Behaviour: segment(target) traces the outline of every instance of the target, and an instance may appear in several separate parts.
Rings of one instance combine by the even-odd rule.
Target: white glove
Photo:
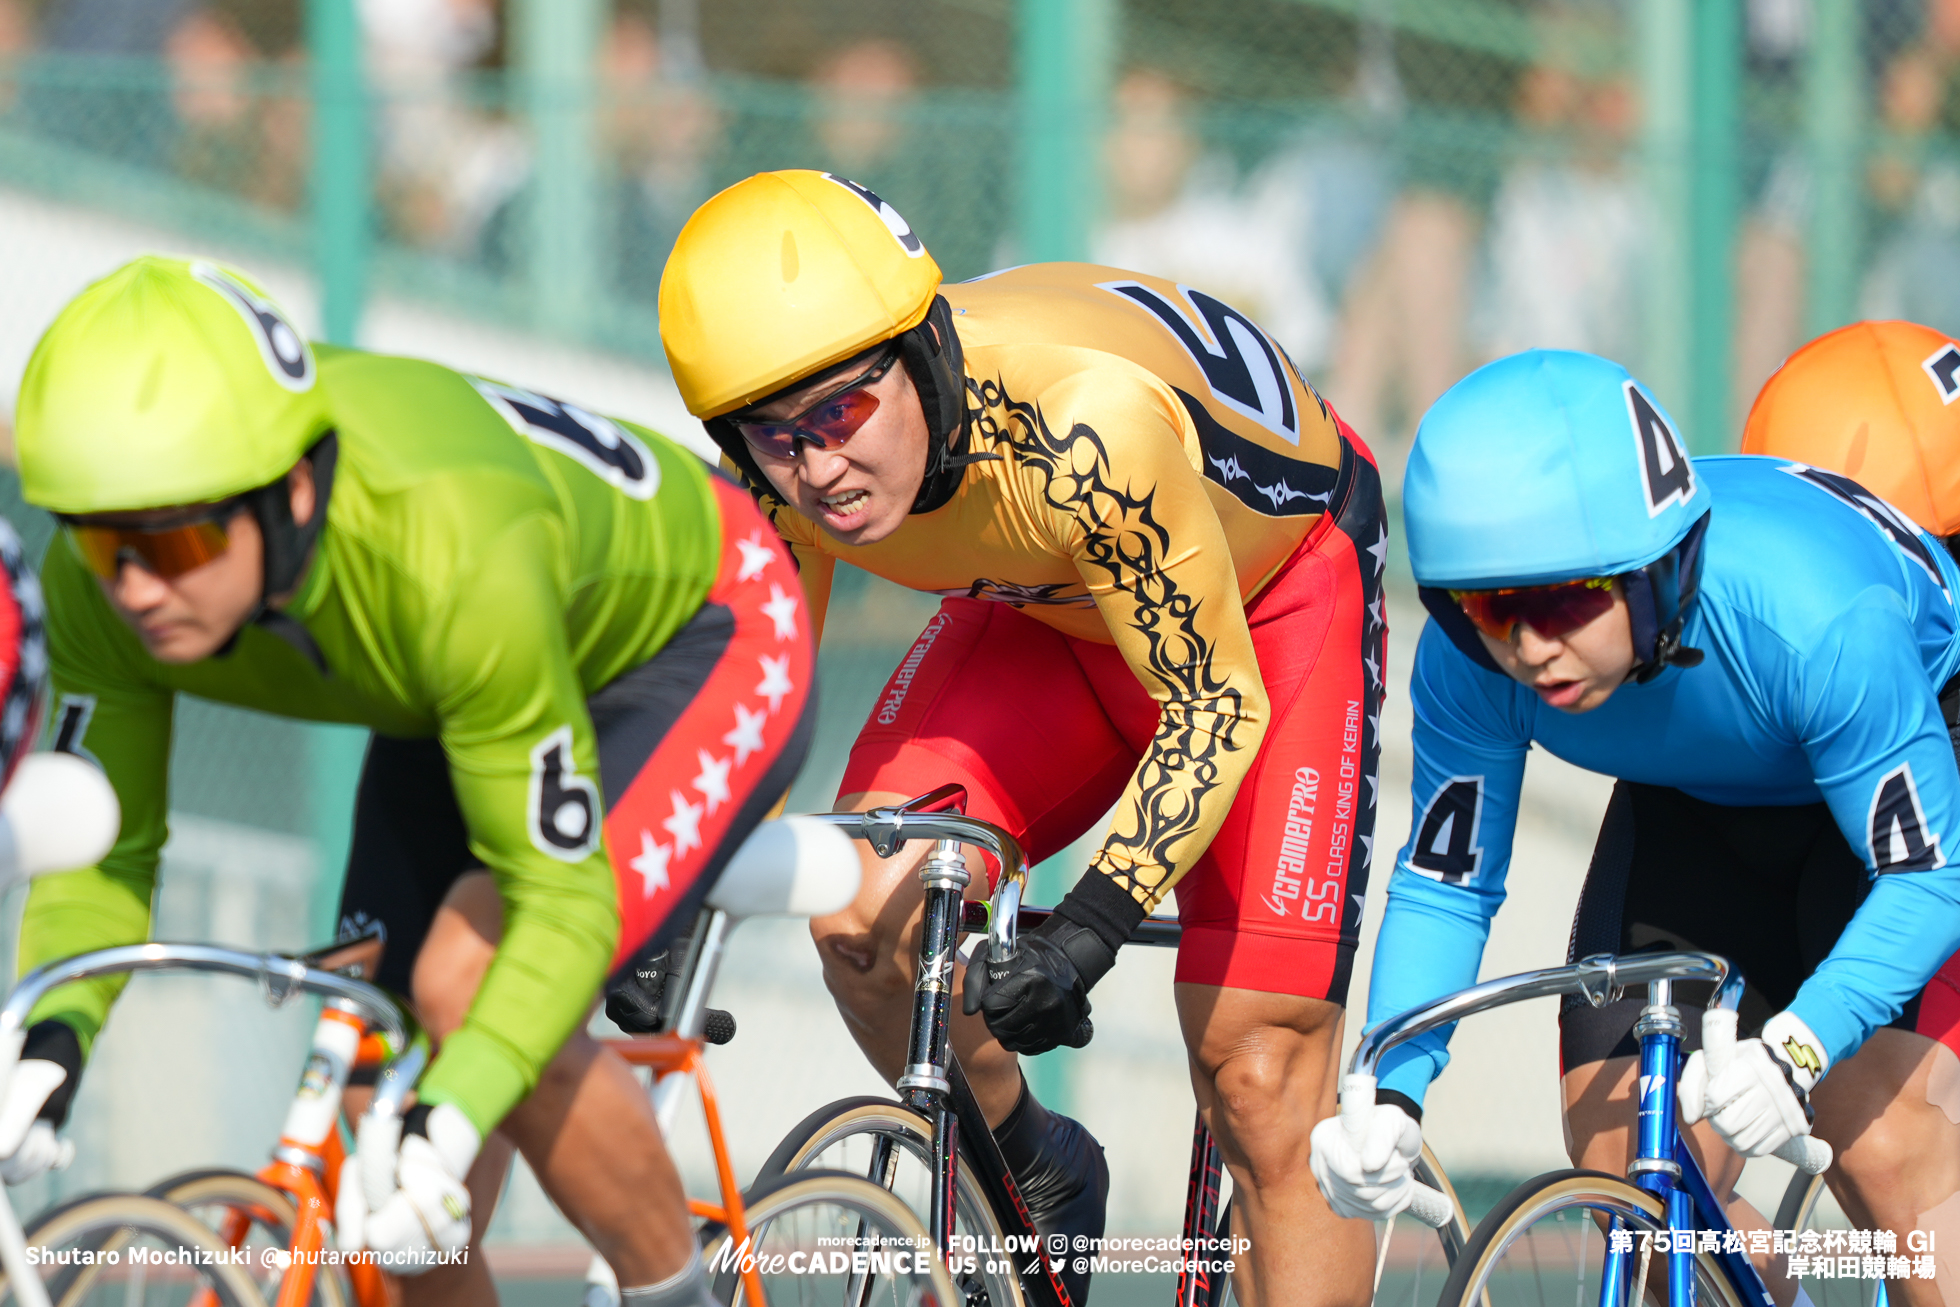
[[[1683,1070],[1678,1093],[1682,1117],[1691,1124],[1706,1117],[1727,1144],[1745,1157],[1758,1157],[1777,1152],[1793,1139],[1810,1133],[1812,1119],[1807,1097],[1829,1067],[1823,1044],[1800,1018],[1785,1010],[1765,1024],[1761,1037],[1734,1041],[1735,1013],[1718,1010],[1703,1014],[1704,1051],[1691,1054]]]
[[[384,1255],[384,1268],[397,1274],[418,1274],[467,1245],[471,1234],[471,1203],[464,1179],[481,1146],[481,1135],[461,1110],[446,1102],[427,1110],[413,1109],[406,1118],[363,1116],[357,1131],[357,1150],[343,1162],[336,1207],[340,1246],[345,1252],[365,1248]]]
[[[1318,1122],[1310,1134],[1310,1168],[1329,1206],[1340,1216],[1368,1220],[1386,1219],[1407,1208],[1414,1196],[1413,1168],[1423,1145],[1418,1123],[1396,1104],[1375,1103],[1355,1120],[1338,1115]]]
[[[19,1062],[9,1077],[4,1101],[0,1101],[0,1177],[8,1185],[20,1185],[48,1171],[65,1168],[75,1155],[73,1143],[58,1138],[53,1124],[36,1116],[53,1092],[67,1079],[67,1070],[57,1062],[36,1058]]]

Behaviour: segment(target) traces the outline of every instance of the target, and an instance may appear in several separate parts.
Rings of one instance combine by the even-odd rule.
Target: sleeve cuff
[[[1057,915],[1093,931],[1113,956],[1129,938],[1131,933],[1148,915],[1148,911],[1128,892],[1116,885],[1108,874],[1093,868],[1069,890],[1055,910]]]

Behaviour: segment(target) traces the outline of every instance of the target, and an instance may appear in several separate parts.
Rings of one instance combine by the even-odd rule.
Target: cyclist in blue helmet
[[[1698,1050],[1683,1071],[1680,1101],[1695,1145],[1738,1226],[1766,1223],[1731,1193],[1744,1156],[1763,1156],[1813,1128],[1840,1151],[1829,1180],[1855,1226],[1899,1231],[1950,1223],[1960,1182],[1960,1126],[1943,1110],[1960,1073],[1960,868],[1947,857],[1960,835],[1960,775],[1950,723],[1960,716],[1960,571],[1945,549],[1849,479],[1796,463],[1751,457],[1689,459],[1664,408],[1619,365],[1585,354],[1535,350],[1486,365],[1445,394],[1421,422],[1403,492],[1412,563],[1430,619],[1413,667],[1415,823],[1393,873],[1369,991],[1370,1024],[1476,981],[1490,920],[1502,902],[1526,754],[1532,744],[1617,780],[1580,901],[1570,954],[1693,947],[1730,957],[1747,979],[1736,1058],[1713,1076]],[[1331,1119],[1313,1133],[1313,1169],[1332,1205],[1348,1216],[1377,1216],[1405,1204],[1425,1088],[1448,1062],[1446,1029],[1397,1048],[1383,1063],[1376,1110],[1357,1135]],[[1623,1173],[1633,1151],[1636,998],[1598,1008],[1569,1003],[1560,1015],[1564,1100],[1575,1165]],[[1700,1049],[1699,1006],[1687,985],[1679,996],[1690,1049]],[[1897,1289],[1915,1307],[1940,1302],[1937,1282],[1917,1279]],[[1764,1266],[1780,1304],[1798,1292],[1779,1266]]]

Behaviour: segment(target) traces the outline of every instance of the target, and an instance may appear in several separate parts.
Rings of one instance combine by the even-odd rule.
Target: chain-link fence
[[[954,279],[1061,248],[1037,232],[1044,209],[1082,212],[1060,251],[1175,275],[1235,301],[1268,324],[1366,436],[1394,444],[1440,390],[1474,363],[1527,345],[1569,345],[1615,355],[1650,375],[1707,449],[1729,444],[1736,409],[1779,359],[1810,332],[1857,315],[1902,315],[1960,329],[1960,194],[1952,72],[1960,27],[1944,0],[1553,0],[1233,0],[1193,7],[1164,0],[1074,0],[1044,7],[999,0],[731,0],[703,7],[689,0],[410,0],[361,6],[359,105],[364,164],[352,173],[374,243],[365,283],[658,362],[655,299],[664,256],[691,208],[721,186],[764,167],[819,166],[862,180],[904,212]],[[7,0],[0,8],[0,182],[304,261],[320,236],[308,195],[346,190],[308,152],[316,123],[301,0]],[[1040,12],[1079,11],[1060,78],[1078,111],[1043,120],[1028,71]],[[1036,155],[1068,166],[1043,176]]]

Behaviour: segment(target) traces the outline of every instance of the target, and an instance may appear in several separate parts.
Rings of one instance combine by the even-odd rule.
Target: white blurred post
[[[1663,404],[1682,416],[1690,410],[1692,305],[1689,239],[1691,220],[1690,145],[1693,106],[1691,0],[1640,0],[1634,13],[1641,85],[1643,162],[1651,205],[1641,375]]]
[[[547,333],[576,338],[589,334],[601,288],[596,58],[609,6],[602,0],[514,0],[509,12],[518,98],[532,125],[534,148],[525,261],[535,323]]]
[[[1813,181],[1806,247],[1805,334],[1816,335],[1853,321],[1856,312],[1862,224],[1859,155],[1865,106],[1862,6],[1855,0],[1811,0],[1811,32],[1803,71],[1804,131]]]

